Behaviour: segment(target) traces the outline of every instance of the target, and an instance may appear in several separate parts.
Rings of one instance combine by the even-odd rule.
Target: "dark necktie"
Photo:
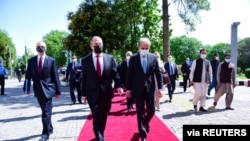
[[[42,57],[40,57],[38,66],[38,70],[41,75],[42,69]]]
[[[72,67],[73,70],[75,70],[75,62],[73,62]]]
[[[99,55],[95,56],[97,57],[96,60],[96,70],[99,77],[101,77],[101,70],[100,59],[99,61],[100,56]]]

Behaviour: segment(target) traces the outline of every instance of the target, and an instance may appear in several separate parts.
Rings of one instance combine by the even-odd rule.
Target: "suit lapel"
[[[95,72],[97,78],[99,78],[99,77],[96,70],[95,65],[96,62],[94,62],[92,54],[89,54],[89,60],[88,58],[89,62],[88,60],[89,64],[90,65],[88,65],[93,72]]]
[[[110,60],[108,60],[106,55],[103,53],[103,64],[102,68],[103,66],[102,77],[104,75],[107,69],[107,63],[106,66],[104,62],[108,62]]]

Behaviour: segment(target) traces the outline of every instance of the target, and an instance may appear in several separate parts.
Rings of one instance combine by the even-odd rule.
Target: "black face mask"
[[[96,45],[98,46],[94,46],[94,51],[96,54],[100,54],[103,50],[103,46],[102,46]]]
[[[42,53],[46,51],[45,47],[41,46],[37,46],[36,50],[38,51],[36,52]]]

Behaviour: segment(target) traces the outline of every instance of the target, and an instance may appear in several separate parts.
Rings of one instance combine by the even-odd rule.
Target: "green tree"
[[[90,51],[89,43],[92,36],[97,35],[102,37],[104,42],[104,51],[113,54],[120,62],[123,57],[126,51],[131,50],[133,53],[138,51],[137,44],[140,37],[149,37],[152,42],[152,50],[156,50],[160,49],[161,42],[161,38],[160,38],[162,31],[159,25],[160,20],[160,11],[158,8],[157,1],[149,1],[145,0],[129,1],[111,0],[107,1],[101,0],[94,0],[90,1],[86,1],[79,5],[79,9],[75,13],[71,12],[68,13],[68,19],[71,21],[69,25],[70,34],[64,43],[66,48],[75,52],[82,56],[88,54]]]
[[[250,37],[244,39],[240,41],[239,40],[238,51],[238,63],[237,61],[238,67],[240,67],[243,72],[248,68],[250,68],[250,55],[249,57],[250,51]]]
[[[190,38],[186,36],[182,36],[178,37],[175,37],[170,40],[171,47],[170,45],[171,53],[171,55],[175,58],[175,62],[178,64],[182,64],[187,59],[185,58],[190,58],[190,60],[198,59],[197,58],[198,53],[200,49],[201,47],[202,49],[202,43],[196,39],[194,38]]]
[[[3,61],[4,66],[8,68],[9,69],[11,69],[16,62],[15,59],[16,61],[16,49],[14,44],[6,31],[0,29],[0,57]]]
[[[47,49],[46,54],[47,54],[55,58],[57,62],[57,65],[60,66],[66,65],[66,61],[67,62],[65,54],[63,52],[64,48],[63,44],[63,40],[67,37],[68,33],[63,31],[53,30],[51,31],[43,37],[43,39],[45,42],[47,46]]]
[[[207,58],[211,60],[212,58],[213,60],[213,56],[216,52],[219,56],[220,60],[224,60],[224,56],[226,53],[230,53],[231,49],[230,48],[230,44],[226,43],[218,43],[211,48],[211,49],[207,51]]]
[[[182,20],[185,25],[186,25],[187,29],[187,31],[195,31],[195,27],[197,23],[201,21],[201,19],[199,15],[199,12],[202,10],[210,10],[210,2],[207,0],[172,0],[172,3],[177,5],[177,11],[179,16]],[[169,11],[169,7],[170,5],[169,0],[162,0],[163,22],[163,44],[164,58],[166,58],[166,56],[170,54],[169,41],[169,37],[171,34],[171,30],[169,30],[169,26],[170,24],[169,20],[170,18]]]

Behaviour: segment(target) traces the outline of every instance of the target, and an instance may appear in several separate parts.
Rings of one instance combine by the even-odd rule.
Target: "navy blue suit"
[[[139,53],[137,53],[130,58],[128,71],[126,81],[126,86],[128,91],[132,91],[131,92],[135,99],[136,104],[137,120],[139,133],[141,137],[142,138],[146,138],[147,134],[147,132],[149,129],[149,123],[153,116],[155,112],[155,96],[156,84],[157,84],[159,89],[162,89],[163,85],[163,81],[161,72],[160,71],[157,59],[155,55],[151,53],[148,53],[146,57],[147,62],[146,73],[147,74],[144,73],[142,65],[141,57]],[[155,75],[156,77],[157,83],[155,82]],[[146,105],[146,111],[145,108],[145,103]]]
[[[188,63],[186,62],[183,63],[181,67],[181,70],[183,74],[183,83],[184,93],[186,91],[187,87],[187,82],[188,80],[190,84],[190,80],[189,77],[190,73],[191,69],[190,71],[191,66],[191,62],[189,61]],[[185,72],[186,75],[184,75]]]
[[[122,62],[120,66],[120,67],[119,71],[120,69],[120,74],[121,82],[123,86],[123,89],[124,87],[126,91],[126,80],[128,68],[128,61],[126,60]],[[132,109],[134,101],[134,97],[133,96],[130,98],[127,97],[126,99],[127,101],[127,108],[128,110]]]
[[[86,97],[92,113],[93,115],[93,124],[94,128],[93,128],[95,136],[97,140],[98,141],[104,141],[104,133],[106,125],[107,117],[111,107],[112,98],[114,97],[114,91],[112,85],[113,82],[115,82],[115,87],[121,87],[120,79],[119,75],[117,71],[117,64],[114,58],[110,55],[103,53],[102,52],[103,60],[103,68],[102,75],[99,77],[94,65],[95,63],[93,60],[93,54],[91,53],[83,57],[81,61],[82,65],[87,67],[82,67],[82,96]]]
[[[165,63],[164,67],[169,76],[169,77],[171,81],[171,83],[169,84],[167,84],[169,97],[170,103],[172,100],[172,94],[174,93],[176,86],[176,79],[178,79],[178,75],[179,77],[178,72],[177,65],[175,63],[171,62],[172,66],[170,69],[170,63],[168,62],[166,63]]]
[[[74,103],[76,102],[76,98],[74,92],[76,88],[77,91],[77,98],[80,104],[81,102],[82,104],[81,97],[81,72],[80,72],[77,70],[81,70],[81,64],[77,62],[72,62],[68,64],[66,74],[66,80],[69,80],[69,84],[70,90],[71,101]]]
[[[51,122],[52,108],[52,97],[56,95],[60,95],[61,94],[59,77],[58,75],[58,71],[56,66],[56,62],[54,58],[47,56],[45,56],[43,65],[41,73],[39,73],[38,68],[38,56],[34,56],[28,60],[28,64],[25,78],[24,87],[24,92],[30,92],[29,88],[30,88],[31,81],[33,81],[33,88],[35,96],[37,99],[40,106],[42,113],[42,117],[41,115],[43,125],[42,136],[45,138],[49,138],[50,133],[53,132],[53,127]],[[41,79],[47,83],[54,84],[55,88],[55,94],[48,93],[43,91],[41,83]]]

